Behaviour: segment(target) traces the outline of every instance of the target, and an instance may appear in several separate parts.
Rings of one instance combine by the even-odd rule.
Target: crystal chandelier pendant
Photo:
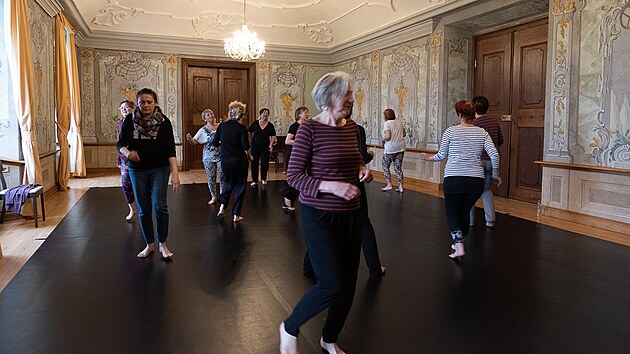
[[[244,61],[255,60],[261,57],[265,52],[265,42],[258,39],[256,32],[251,32],[246,24],[246,0],[243,1],[243,10],[244,14],[242,27],[240,31],[235,31],[231,38],[226,38],[224,41],[224,50],[227,56],[234,59]]]
[[[256,32],[250,31],[247,25],[243,23],[241,30],[235,31],[231,37],[224,40],[224,48],[226,55],[236,60],[246,61],[259,59],[265,52],[265,42],[258,39]]]

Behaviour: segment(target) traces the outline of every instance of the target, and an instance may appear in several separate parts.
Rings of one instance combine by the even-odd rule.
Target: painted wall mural
[[[381,112],[388,108],[395,110],[397,119],[401,120],[407,132],[406,142],[408,148],[418,148],[422,142],[419,138],[425,132],[418,129],[425,125],[420,123],[417,115],[418,110],[416,97],[418,96],[418,83],[419,71],[426,70],[426,67],[419,68],[419,59],[424,51],[421,46],[413,46],[409,43],[392,48],[391,52],[383,55],[381,67]],[[381,113],[378,117],[381,130],[383,125]],[[378,131],[381,136],[383,131]]]
[[[177,81],[178,69],[177,64],[178,60],[176,56],[170,55],[162,55],[132,52],[97,51],[95,55],[98,84],[99,99],[98,116],[96,120],[96,133],[99,141],[112,143],[117,141],[117,123],[121,118],[118,108],[118,103],[125,99],[135,100],[135,96],[138,90],[145,87],[152,88],[158,95],[159,105],[172,122],[176,137],[176,141],[180,141],[178,129],[180,122],[177,112]],[[90,52],[84,52],[84,63],[89,60]]]
[[[56,147],[56,134],[54,110],[54,77],[53,62],[54,56],[53,37],[54,33],[53,28],[53,19],[34,1],[28,1],[28,15],[31,39],[31,48],[34,70],[34,94],[33,111],[36,124],[37,142],[40,153],[44,153],[54,151]]]
[[[628,48],[630,48],[630,33],[628,16],[630,12],[627,0],[608,1],[600,0],[587,3],[581,12],[582,19],[581,34],[582,41],[580,59],[580,110],[578,116],[577,150],[574,154],[576,162],[630,169],[630,68]],[[583,45],[590,42],[594,45]]]
[[[455,37],[448,40],[448,64],[447,68],[448,72],[447,84],[448,86],[447,112],[446,121],[447,127],[457,123],[456,114],[454,106],[457,101],[470,98],[468,95],[468,86],[469,88],[468,75],[470,42],[467,38]]]

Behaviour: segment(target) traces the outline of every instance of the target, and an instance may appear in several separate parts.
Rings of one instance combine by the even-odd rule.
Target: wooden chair
[[[38,226],[38,216],[37,197],[40,197],[42,213],[42,218],[45,222],[45,215],[44,190],[43,186],[40,185],[33,188],[29,191],[28,198],[32,199],[33,209],[33,213],[36,229]],[[0,199],[2,202],[2,209],[0,219],[0,223],[4,223],[6,210],[5,196],[8,189],[6,181],[2,172],[3,170],[3,165],[0,159],[0,181],[2,190],[0,192]]]

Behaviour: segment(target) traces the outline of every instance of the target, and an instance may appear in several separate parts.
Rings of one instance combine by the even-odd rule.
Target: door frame
[[[509,115],[513,115],[513,99],[512,95],[514,91],[513,87],[514,83],[513,61],[514,55],[514,33],[543,25],[549,26],[549,19],[545,17],[539,19],[535,19],[530,22],[528,22],[505,28],[501,28],[495,31],[485,32],[479,35],[473,35],[473,50],[475,50],[477,41],[496,37],[508,34],[512,35],[511,52],[512,57],[510,60],[510,99],[508,103],[509,109]],[[509,127],[508,131],[502,131],[505,138],[507,136],[507,142],[511,145],[507,146],[506,157],[508,163],[505,177],[503,181],[505,190],[505,198],[510,198],[510,180],[513,166],[516,162],[512,155],[512,144],[514,143],[512,135],[513,123],[511,116],[509,121],[500,123],[505,123]],[[475,76],[476,72],[474,61],[477,53],[473,53],[473,69],[472,80],[473,96],[479,95],[479,92],[475,92],[476,84]],[[493,185],[493,193],[498,194],[498,189]],[[548,75],[544,75],[547,82],[549,79]],[[549,38],[547,38],[547,46],[549,43]],[[545,99],[545,107],[548,103]],[[504,171],[502,166],[500,171]],[[517,201],[522,199],[513,199]],[[546,65],[549,60],[547,60]],[[500,117],[495,118],[500,119]]]
[[[249,108],[253,107],[257,107],[256,76],[256,62],[239,62],[225,61],[209,60],[190,58],[181,58],[181,81],[182,103],[182,130],[186,127],[191,115],[189,109],[189,105],[187,101],[187,80],[189,67],[198,67],[224,69],[242,69],[248,71],[248,82],[247,86],[249,94],[248,101]],[[184,143],[182,151],[182,170],[185,171],[189,170],[189,162],[186,158],[186,152],[190,145]],[[251,120],[252,115],[250,114],[248,116]]]

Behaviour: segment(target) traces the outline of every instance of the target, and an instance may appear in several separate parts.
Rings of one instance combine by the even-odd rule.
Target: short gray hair
[[[345,95],[347,92],[351,78],[349,74],[341,71],[328,73],[321,77],[316,84],[311,93],[315,106],[320,110],[325,110],[332,102],[333,98]]]
[[[228,111],[228,115],[229,119],[235,119],[237,120],[241,118],[244,114],[246,110],[246,104],[243,103],[239,101],[232,101],[229,105]]]

